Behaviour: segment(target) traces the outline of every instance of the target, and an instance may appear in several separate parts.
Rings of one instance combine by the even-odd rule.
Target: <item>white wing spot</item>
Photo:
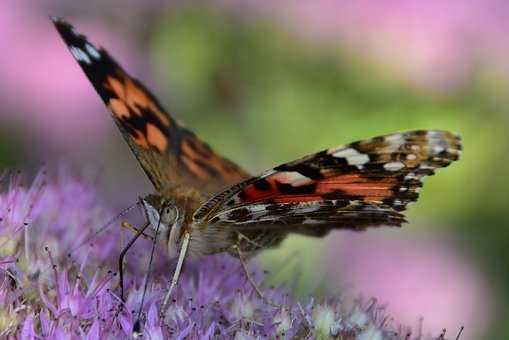
[[[349,158],[347,158],[347,161],[349,165],[355,165],[359,167],[369,162],[370,160],[369,156],[365,154],[358,154],[360,155],[355,157]]]
[[[404,178],[404,180],[408,180],[419,179],[418,175],[417,177],[415,173],[411,172],[412,173],[408,173]]]
[[[344,158],[346,159],[348,164],[351,165],[362,165],[368,163],[370,160],[368,155],[366,154],[361,153],[356,150],[352,148],[347,148],[345,149],[341,149],[337,151],[333,150],[332,151],[332,156],[338,158]]]
[[[414,154],[408,154],[406,157],[407,160],[414,160],[418,157]]]
[[[80,57],[79,51],[76,47],[72,46],[70,47],[70,51],[74,58],[78,60]]]
[[[332,156],[334,157],[343,158],[347,158],[356,156],[360,154],[358,151],[352,148],[344,148],[346,149],[341,149],[337,151],[336,150],[332,150]]]
[[[419,166],[419,169],[428,170],[432,170],[436,169],[436,167],[430,164],[424,163]]]
[[[431,138],[440,138],[442,136],[442,132],[440,131],[433,130],[429,130],[428,132],[427,130],[426,137]]]
[[[405,165],[401,162],[397,161],[399,162],[391,162],[384,164],[384,169],[388,171],[397,171],[405,167]]]
[[[438,154],[439,153],[443,152],[445,150],[444,147],[443,147],[439,145],[435,145],[433,148],[433,152]]]
[[[87,54],[82,50],[81,49],[74,46],[71,46],[70,49],[71,54],[73,55],[76,60],[84,62],[88,64],[92,63],[91,62],[91,60]]]
[[[251,205],[253,206],[248,206],[247,208],[251,214],[252,213],[261,212],[266,210],[265,206],[263,205]]]
[[[312,180],[298,172],[294,171],[287,171],[285,172],[281,172],[282,180],[284,177],[285,183],[291,184],[295,186],[304,185],[310,182]]]
[[[101,57],[100,53],[97,50],[97,49],[88,43],[86,43],[85,46],[86,50],[90,56],[92,56],[94,59],[99,60]]]
[[[401,142],[403,139],[403,135],[401,134],[395,134],[387,136],[383,139],[387,142],[393,143],[397,142]]]

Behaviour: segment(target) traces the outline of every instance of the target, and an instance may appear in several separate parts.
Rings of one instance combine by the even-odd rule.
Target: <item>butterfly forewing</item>
[[[128,75],[114,59],[103,49],[99,49],[89,42],[85,36],[77,33],[71,25],[59,18],[52,18],[55,26],[75,58],[112,114],[115,122],[146,173],[158,191],[177,185],[186,185],[207,194],[214,193],[247,177],[247,173],[230,161],[218,155],[192,132],[178,124],[162,107],[158,101],[139,81]]]
[[[422,177],[433,174],[435,169],[443,167],[458,159],[461,147],[459,137],[449,132],[434,130],[420,130],[382,136],[322,151],[295,161],[284,164],[226,190],[206,202],[194,215],[195,220],[204,222],[256,228],[266,226],[274,229],[279,225],[283,227],[298,226],[295,231],[309,233],[311,229],[326,230],[332,228],[347,228],[359,230],[369,226],[389,225],[398,226],[405,222],[404,217],[401,213],[410,202],[417,200]]]

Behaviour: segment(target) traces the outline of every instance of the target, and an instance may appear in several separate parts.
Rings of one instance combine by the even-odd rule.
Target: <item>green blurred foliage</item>
[[[469,221],[479,218],[479,210],[484,214],[495,214],[505,205],[507,196],[501,188],[507,185],[503,174],[507,168],[507,153],[509,142],[506,132],[506,118],[497,111],[486,110],[489,100],[479,95],[477,89],[471,88],[456,96],[447,95],[441,96],[420,92],[395,79],[385,75],[374,66],[362,63],[360,56],[348,56],[340,50],[300,40],[266,22],[256,21],[238,22],[243,18],[229,17],[217,13],[188,9],[170,13],[161,20],[151,42],[154,64],[161,87],[171,89],[166,97],[176,116],[197,131],[217,149],[256,173],[278,164],[325,148],[355,140],[402,130],[421,128],[435,128],[446,129],[460,133],[464,140],[464,153],[462,160],[428,181],[420,203],[419,214],[430,219],[436,218]],[[493,201],[486,208],[479,209],[489,196]]]
[[[218,150],[255,173],[279,164],[328,147],[360,139],[407,129],[438,128],[457,132],[463,136],[464,150],[462,160],[427,181],[417,208],[410,209],[410,218],[439,222],[425,224],[451,228],[459,240],[478,262],[500,293],[504,314],[509,313],[509,269],[507,265],[509,238],[509,230],[505,214],[507,208],[509,183],[505,180],[509,169],[508,109],[502,109],[507,103],[505,96],[491,92],[482,77],[472,76],[462,89],[452,93],[432,93],[413,87],[382,69],[365,61],[361,56],[349,54],[339,48],[297,38],[272,22],[248,19],[242,16],[228,16],[223,13],[186,8],[173,11],[162,16],[153,33],[150,43],[154,68],[160,87],[170,89],[165,97],[176,116],[200,134]],[[319,254],[308,249],[317,249],[319,241],[294,237],[286,244],[284,253],[274,251],[263,256],[272,269],[285,264],[295,251],[305,249],[304,266],[310,268]],[[312,276],[304,274],[297,290],[302,293],[317,288]],[[509,330],[494,328],[494,334],[509,334]],[[292,271],[299,267],[292,264],[285,267],[284,271]],[[285,273],[274,273],[275,281]]]

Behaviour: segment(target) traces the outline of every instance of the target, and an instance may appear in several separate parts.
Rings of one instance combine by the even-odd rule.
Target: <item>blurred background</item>
[[[116,210],[126,206],[152,189],[100,100],[48,20],[48,13],[65,17],[94,42],[107,48],[132,74],[147,84],[173,114],[209,142],[214,148],[255,174],[278,164],[328,147],[396,131],[420,128],[448,129],[461,134],[465,143],[462,160],[427,180],[418,203],[410,207],[408,224],[400,230],[382,229],[359,233],[335,231],[323,239],[291,237],[281,247],[264,253],[259,259],[270,272],[270,283],[285,283],[298,296],[340,294],[346,298],[376,297],[396,322],[416,327],[422,322],[424,331],[436,334],[446,327],[451,337],[464,325],[463,339],[509,339],[509,247],[509,227],[507,222],[509,157],[509,34],[509,3],[503,0],[443,1],[368,0],[262,1],[249,0],[171,1],[82,1],[44,0],[32,3],[9,0],[0,3],[0,167],[33,172],[43,165],[65,164],[96,178],[105,200]]]

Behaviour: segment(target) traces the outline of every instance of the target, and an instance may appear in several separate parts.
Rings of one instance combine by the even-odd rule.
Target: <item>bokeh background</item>
[[[465,143],[462,160],[427,180],[419,202],[409,208],[410,223],[400,230],[383,229],[360,233],[337,231],[321,240],[292,236],[280,248],[263,253],[259,259],[270,272],[270,283],[284,283],[298,296],[340,294],[346,298],[377,297],[397,322],[416,327],[422,322],[425,332],[439,333],[445,327],[451,337],[462,325],[466,327],[462,339],[509,339],[509,226],[507,221],[509,157],[509,33],[509,3],[502,0],[443,1],[373,0],[258,1],[254,0],[166,1],[82,1],[46,0],[31,2],[9,0],[0,3],[0,167],[33,172],[45,163],[50,167],[63,163],[97,180],[105,200],[115,210],[126,206],[152,190],[99,99],[51,25],[48,14],[66,17],[94,42],[107,48],[130,72],[149,85],[172,113],[219,151],[254,173],[318,150],[364,138],[407,129],[438,128],[460,132]]]

